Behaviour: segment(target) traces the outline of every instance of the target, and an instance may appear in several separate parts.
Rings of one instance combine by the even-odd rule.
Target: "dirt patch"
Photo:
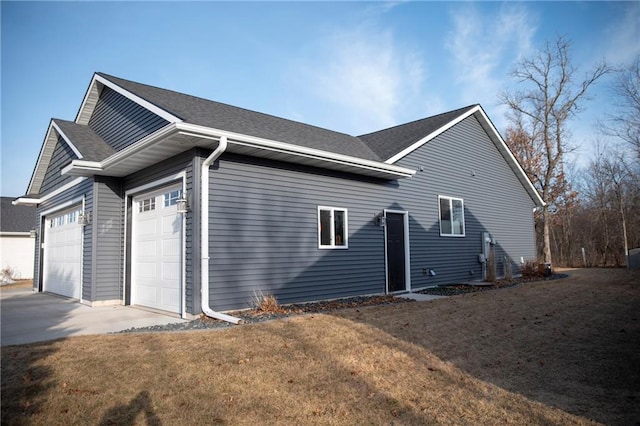
[[[626,271],[571,271],[571,278],[423,302],[399,303],[296,316],[286,319],[224,329],[175,333],[150,333],[79,337],[45,343],[2,348],[2,424],[181,424],[478,424],[589,424],[594,421],[610,424],[634,424],[640,417],[640,276]]]

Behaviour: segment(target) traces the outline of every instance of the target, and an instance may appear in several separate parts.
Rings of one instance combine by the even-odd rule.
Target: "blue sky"
[[[573,63],[585,69],[604,57],[613,64],[627,62],[640,51],[640,2],[186,2],[1,2],[1,193],[5,196],[24,195],[51,117],[74,120],[93,73],[97,71],[355,135],[365,133],[480,102],[501,133],[506,128],[505,108],[498,104],[497,93],[514,85],[508,73],[518,59],[532,54],[559,33],[573,41]],[[612,106],[613,101],[603,80],[586,110],[573,124],[573,142],[580,147],[574,155],[578,162],[589,158],[595,140],[593,122]]]

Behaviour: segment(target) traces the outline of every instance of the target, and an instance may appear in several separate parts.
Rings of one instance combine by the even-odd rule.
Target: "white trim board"
[[[106,78],[95,73],[90,84],[89,88],[86,93],[79,111],[76,117],[75,122],[79,124],[87,124],[97,101],[99,91],[97,85],[98,83],[110,88],[125,97],[164,119],[170,122],[182,122],[182,119],[132,93]]]

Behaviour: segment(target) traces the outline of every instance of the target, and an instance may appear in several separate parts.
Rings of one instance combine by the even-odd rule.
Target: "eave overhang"
[[[182,122],[177,122],[168,125],[130,146],[99,162],[75,160],[62,169],[63,174],[78,176],[107,175],[121,177],[157,163],[194,147],[213,149],[217,146],[220,137],[226,136],[228,141],[227,152],[288,162],[388,180],[392,180],[414,176],[416,171],[405,167],[377,162],[290,144]]]

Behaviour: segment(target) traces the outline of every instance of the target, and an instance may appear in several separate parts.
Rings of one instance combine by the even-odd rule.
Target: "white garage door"
[[[75,208],[45,217],[45,240],[43,278],[43,287],[44,291],[78,299],[81,297],[82,234],[83,235],[82,227],[77,223],[81,210],[80,206]]]
[[[182,269],[181,265],[182,249],[182,215],[177,212],[177,201],[181,196],[180,186],[174,186],[135,197],[133,205],[132,246],[132,303],[171,312],[180,313],[181,309],[181,283]]]

